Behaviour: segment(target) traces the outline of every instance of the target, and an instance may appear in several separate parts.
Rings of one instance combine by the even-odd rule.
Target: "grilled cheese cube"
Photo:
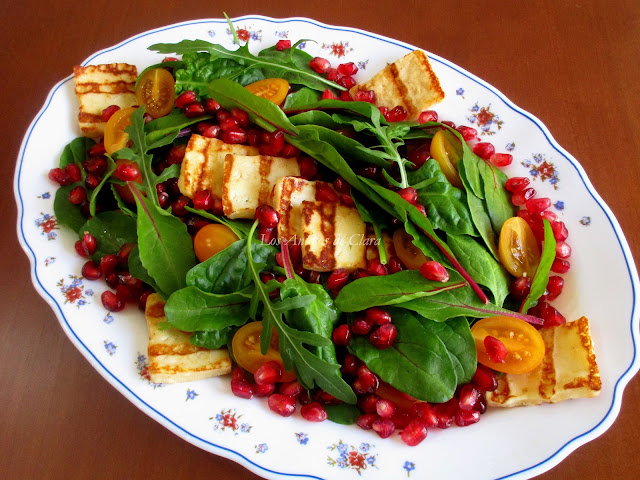
[[[153,294],[148,297],[145,314],[149,336],[148,355],[150,380],[155,383],[176,383],[197,380],[231,373],[231,362],[229,353],[226,349],[212,350],[190,344],[190,335],[174,328],[159,330],[158,325],[166,321],[164,310],[165,303],[158,294]]]
[[[366,267],[366,225],[361,218],[356,208],[328,202],[302,201],[302,245],[303,267],[308,270],[321,271],[331,271],[339,268],[354,269]]]
[[[367,82],[355,86],[349,91],[353,97],[358,91],[374,90],[376,96],[375,105],[380,106],[386,106],[392,108],[396,106],[403,106],[407,112],[407,120],[417,120],[420,113],[429,107],[443,100],[445,95],[425,53],[421,50],[415,50],[389,65],[375,75]]]
[[[268,204],[274,186],[278,179],[287,176],[296,176],[300,174],[299,164],[295,158],[289,158],[265,156],[260,155],[254,156],[227,154],[224,163],[222,198],[223,211],[224,215],[232,219],[240,218],[253,219],[258,206]]]
[[[224,161],[227,154],[248,155],[258,155],[258,149],[251,146],[228,144],[220,140],[194,134],[190,137],[181,166],[181,171],[178,181],[178,185],[182,194],[190,198],[194,196],[197,191],[207,190],[216,198],[222,198],[222,190],[224,166]]]
[[[601,381],[590,335],[589,322],[585,316],[575,321],[559,326],[539,329],[545,344],[545,355],[541,364],[531,372],[519,375],[507,374],[498,376],[499,389],[487,394],[488,405],[493,406],[508,407],[552,403],[575,398],[587,398],[597,396],[601,389]]]
[[[102,118],[102,113],[104,109],[112,105],[116,105],[122,108],[130,107],[137,104],[135,93],[135,85],[137,77],[137,70],[135,66],[122,63],[108,64],[85,66],[74,66],[73,70],[74,74],[75,90],[79,103],[79,126],[83,135],[98,140],[103,136],[106,123]]]
[[[282,178],[277,181],[274,187],[271,200],[271,205],[275,209],[279,216],[278,231],[278,239],[282,242],[286,240],[288,242],[301,242],[302,238],[302,224],[301,220],[302,214],[301,210],[303,201],[315,201],[316,186],[316,182],[297,177],[288,176]]]

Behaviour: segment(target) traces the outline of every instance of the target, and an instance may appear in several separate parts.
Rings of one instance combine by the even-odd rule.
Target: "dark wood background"
[[[312,2],[272,1],[260,3],[240,0],[224,5],[201,0],[138,2],[120,0],[66,1],[13,0],[3,3],[0,36],[3,53],[0,124],[5,136],[1,151],[7,170],[1,183],[0,212],[6,223],[0,242],[1,293],[0,302],[0,470],[7,479],[117,479],[122,478],[191,479],[212,477],[244,480],[258,478],[237,464],[197,449],[154,422],[108,385],[88,364],[63,333],[53,313],[35,291],[30,280],[28,259],[19,247],[15,233],[16,209],[12,189],[13,172],[22,137],[54,84],[71,73],[71,67],[95,52],[142,31],[189,19],[219,17],[223,8],[232,17],[251,13],[275,17],[306,16],[326,23],[357,27],[414,44],[450,60],[497,87],[515,103],[540,118],[562,146],[581,162],[599,193],[616,214],[637,259],[640,255],[639,123],[640,90],[640,3],[636,0],[572,0],[443,2],[399,0]],[[615,424],[601,437],[579,449],[540,479],[640,478],[639,418],[640,380],[636,376],[625,390],[621,412]],[[505,442],[512,435],[527,434],[505,431]]]

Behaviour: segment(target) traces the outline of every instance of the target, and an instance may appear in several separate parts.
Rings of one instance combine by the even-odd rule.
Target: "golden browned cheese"
[[[158,294],[153,294],[148,297],[145,313],[149,336],[148,353],[149,365],[148,369],[151,381],[155,383],[176,383],[197,380],[231,373],[231,361],[227,349],[211,350],[190,344],[190,334],[173,328],[160,329],[158,325],[167,321],[164,311],[165,303]]]
[[[80,129],[83,135],[98,140],[103,136],[106,123],[102,117],[103,110],[112,105],[116,105],[122,108],[130,107],[136,104],[135,85],[137,78],[137,70],[135,66],[122,63],[85,66],[74,66],[73,70],[74,74],[75,92],[79,102],[79,112],[78,116]]]
[[[375,105],[391,108],[398,106],[404,107],[407,112],[407,120],[417,120],[420,113],[435,104],[443,100],[445,95],[425,53],[420,50],[415,50],[389,65],[375,75],[368,81],[353,87],[349,92],[353,95],[359,91],[373,90],[376,95]]]
[[[490,406],[510,407],[514,406],[535,405],[543,403],[554,403],[569,399],[592,397],[598,395],[602,387],[599,371],[594,352],[587,317],[582,317],[578,320],[559,326],[539,329],[545,343],[545,355],[541,364],[531,372],[519,375],[507,374],[498,376],[498,390],[487,394],[487,401]]]

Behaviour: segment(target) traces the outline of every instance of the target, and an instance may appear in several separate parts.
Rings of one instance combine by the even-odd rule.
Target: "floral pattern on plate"
[[[330,445],[327,449],[332,453],[328,455],[327,464],[343,469],[355,470],[359,475],[368,468],[377,468],[376,461],[378,456],[372,453],[374,446],[368,443],[362,443],[358,446],[349,445],[340,440],[337,444]]]

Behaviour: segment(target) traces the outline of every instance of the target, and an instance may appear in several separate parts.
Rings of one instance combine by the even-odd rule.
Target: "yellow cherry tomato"
[[[267,99],[279,106],[283,102],[287,95],[289,90],[289,82],[280,78],[266,78],[268,79],[259,80],[244,87],[257,96]]]
[[[459,140],[449,131],[444,129],[439,131],[432,137],[430,148],[430,156],[438,162],[444,174],[452,185],[459,188],[463,188],[457,169],[457,164],[463,155],[463,150]]]
[[[524,219],[520,217],[512,217],[505,222],[500,232],[498,253],[501,263],[513,276],[518,277],[524,276],[533,277],[536,271],[540,261],[540,251],[532,229]]]
[[[407,269],[416,270],[420,268],[425,262],[429,260],[422,252],[420,249],[413,244],[413,237],[402,228],[398,228],[393,235],[393,244],[395,252],[398,257]]]
[[[545,353],[545,346],[541,335],[532,325],[520,319],[502,316],[495,316],[479,320],[470,328],[475,341],[479,363],[500,372],[515,374],[520,374],[529,372],[536,368],[542,361]],[[493,336],[504,344],[508,352],[504,363],[496,363],[491,360],[484,345],[484,339],[488,336]]]
[[[158,118],[166,115],[173,109],[175,100],[175,81],[171,73],[163,68],[155,68],[146,71],[138,81],[136,89],[136,98],[139,105],[144,105],[146,113],[155,118]]]
[[[194,238],[194,249],[197,259],[201,262],[203,262],[226,248],[238,240],[237,236],[230,228],[225,225],[219,224],[208,224],[201,228],[196,234]]]
[[[131,114],[135,111],[135,107],[129,107],[118,110],[110,117],[105,126],[104,139],[104,144],[106,152],[110,155],[119,150],[126,147],[129,141],[129,135],[125,132],[125,128],[131,124]]]
[[[278,348],[279,338],[277,332],[273,329],[270,341],[270,346],[265,356],[262,354],[260,348],[260,337],[262,330],[262,322],[252,322],[246,324],[237,331],[232,340],[232,349],[235,360],[241,367],[250,372],[254,373],[265,363],[269,361],[275,361],[282,365],[284,364]],[[292,371],[285,371],[283,366],[282,382],[287,382],[295,380],[297,375]]]

